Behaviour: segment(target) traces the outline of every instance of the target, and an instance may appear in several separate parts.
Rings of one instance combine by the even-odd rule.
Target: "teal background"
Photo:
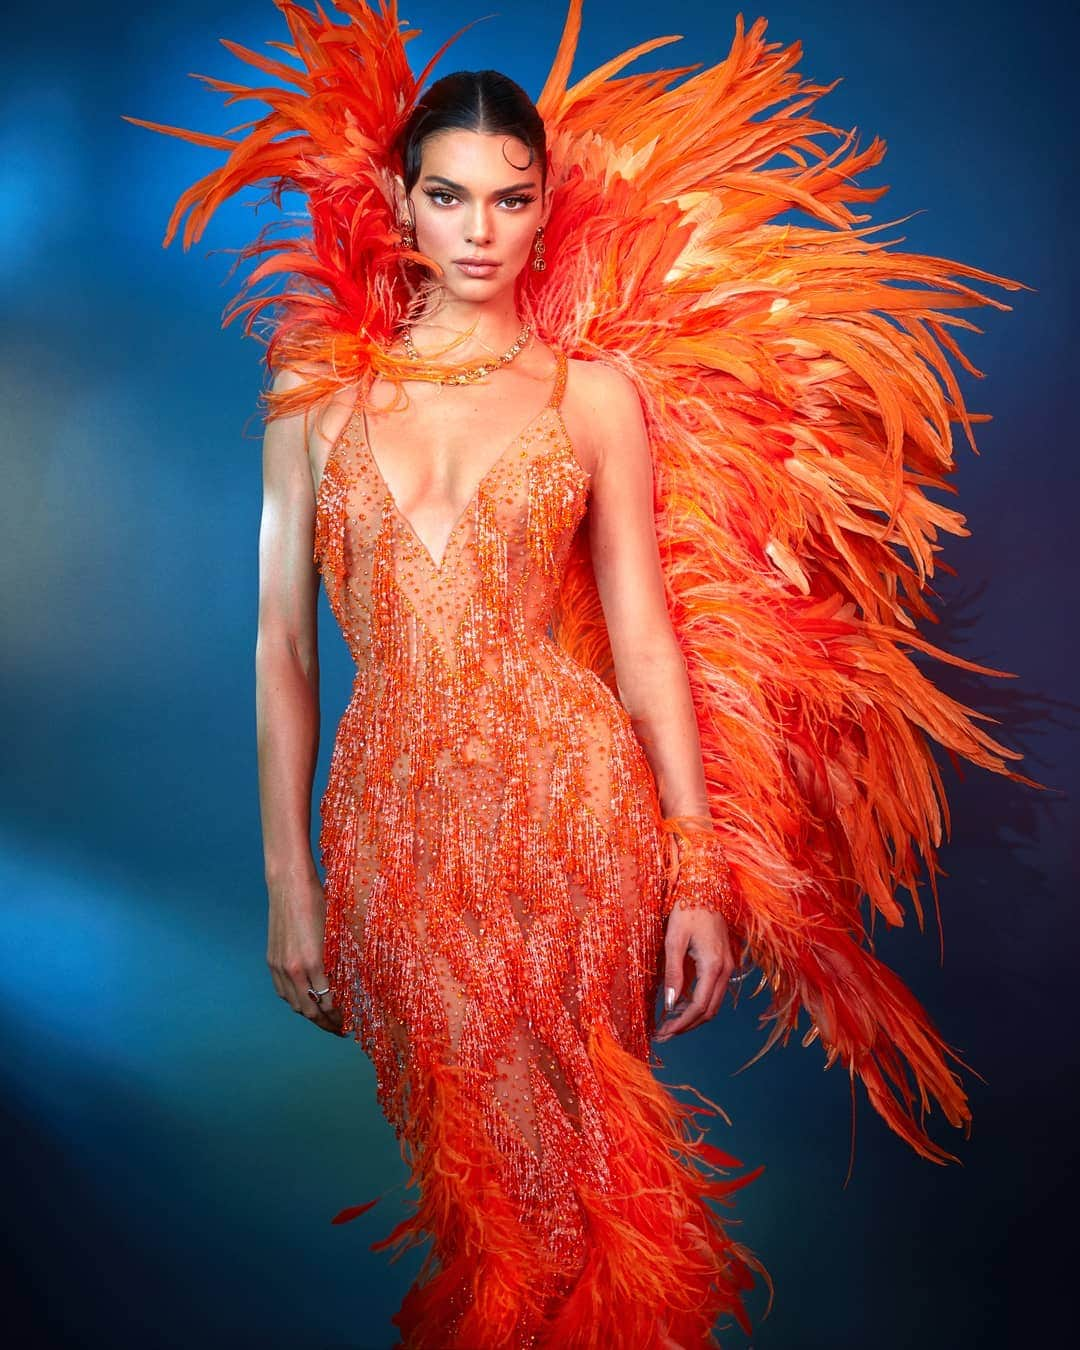
[[[416,1258],[391,1266],[367,1248],[401,1213],[401,1191],[353,1224],[332,1229],[329,1216],[404,1179],[397,1147],[375,1104],[371,1068],[357,1046],[317,1033],[277,1000],[265,964],[265,905],[256,793],[253,688],[260,469],[260,348],[219,327],[231,254],[268,215],[230,203],[191,253],[159,248],[173,200],[219,156],[122,122],[121,113],[219,132],[261,112],[223,104],[186,72],[247,79],[218,36],[259,48],[287,34],[271,3],[194,0],[182,7],[52,5],[6,15],[0,103],[0,276],[3,282],[0,550],[3,580],[0,1052],[8,1181],[8,1267],[37,1346],[239,1347],[383,1350]],[[1078,26],[1065,5],[819,3],[768,7],[770,40],[804,42],[803,74],[841,85],[816,106],[825,120],[888,141],[886,161],[866,181],[892,185],[873,218],[918,214],[889,233],[910,249],[964,260],[1037,288],[1011,296],[1013,313],[967,312],[986,332],[962,338],[984,381],[963,380],[972,409],[993,412],[974,457],[958,437],[959,491],[973,537],[945,540],[944,623],[931,636],[967,658],[1018,673],[1017,681],[978,681],[935,666],[941,684],[1003,722],[1003,739],[1027,753],[1022,769],[1056,789],[1039,795],[977,770],[943,765],[954,816],[941,882],[946,959],[939,965],[936,931],[878,932],[879,953],[900,971],[980,1078],[967,1074],[976,1125],[969,1143],[935,1116],[930,1128],[964,1163],[943,1169],[917,1158],[858,1097],[855,1173],[847,1187],[851,1098],[841,1067],[822,1076],[822,1050],[791,1045],[735,1076],[762,1041],[750,1000],[666,1049],[664,1079],[695,1084],[733,1117],[712,1139],[767,1173],[739,1196],[740,1237],[762,1256],[777,1282],[777,1306],[752,1339],[757,1350],[1050,1345],[1070,1287],[1058,1226],[1074,1212],[1076,1039],[1070,996],[1077,980],[1076,753],[1075,143],[1070,85]],[[575,74],[652,35],[685,34],[641,68],[722,59],[737,10],[708,3],[587,0]],[[537,95],[561,32],[562,6],[515,5],[469,30],[438,68],[499,66]],[[414,69],[484,6],[408,0]],[[348,697],[350,663],[324,604],[322,790],[334,725]]]

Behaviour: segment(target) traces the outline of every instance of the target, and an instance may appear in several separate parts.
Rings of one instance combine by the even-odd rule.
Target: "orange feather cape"
[[[571,0],[562,38],[537,105],[546,123],[556,201],[546,234],[548,270],[519,279],[519,312],[568,355],[615,364],[637,385],[655,462],[655,513],[672,620],[688,661],[714,818],[744,902],[738,936],[761,975],[769,1034],[757,1058],[809,1018],[804,1045],[821,1038],[829,1066],[841,1060],[889,1126],[928,1160],[956,1160],[929,1137],[923,1119],[934,1101],[952,1126],[970,1128],[970,1110],[952,1051],[906,986],[872,951],[873,917],[901,926],[904,889],[922,928],[918,858],[926,862],[937,910],[936,851],[948,829],[948,804],[930,745],[1033,787],[1005,761],[1021,759],[976,723],[994,720],[949,698],[910,657],[915,651],[985,676],[1006,674],[946,653],[919,635],[918,621],[935,619],[928,599],[940,532],[966,536],[964,516],[927,496],[930,489],[952,490],[952,423],[960,423],[973,450],[972,425],[949,356],[975,375],[949,329],[979,329],[954,311],[977,305],[1011,308],[968,283],[1028,288],[960,262],[889,250],[854,208],[885,193],[856,183],[885,153],[880,138],[859,152],[848,134],[810,116],[811,104],[828,90],[795,72],[802,48],[766,42],[762,18],[746,31],[740,14],[729,53],[720,63],[623,76],[624,66],[677,37],[641,43],[569,85],[583,3]],[[273,44],[297,66],[221,41],[269,79],[259,88],[199,76],[230,101],[260,99],[270,110],[237,136],[212,136],[130,117],[129,121],[224,152],[227,160],[180,196],[167,227],[166,247],[186,212],[183,247],[198,241],[218,205],[250,183],[305,194],[311,229],[283,238],[269,225],[239,255],[257,262],[223,316],[266,340],[268,368],[296,367],[312,375],[304,386],[266,397],[270,417],[298,411],[374,371],[401,380],[407,368],[384,352],[408,302],[391,196],[391,143],[448,42],[418,77],[411,72],[395,0],[338,0],[343,23],[278,0],[293,41]],[[613,685],[611,655],[585,545],[573,555],[554,621],[561,645]],[[779,219],[798,210],[808,223]]]

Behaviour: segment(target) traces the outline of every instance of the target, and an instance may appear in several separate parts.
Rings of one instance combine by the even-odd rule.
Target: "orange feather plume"
[[[952,362],[977,375],[952,330],[981,331],[955,311],[976,306],[1011,307],[971,283],[1018,290],[1022,284],[958,262],[890,249],[860,209],[886,191],[856,181],[884,155],[879,138],[863,149],[809,111],[828,90],[795,72],[802,48],[766,42],[764,19],[746,29],[740,14],[729,54],[718,64],[624,76],[628,63],[677,38],[659,37],[628,50],[570,85],[582,0],[570,0],[565,29],[538,104],[547,129],[556,202],[546,233],[548,270],[522,274],[518,305],[549,343],[622,369],[639,390],[654,455],[656,519],[672,620],[688,661],[715,823],[745,902],[741,937],[768,993],[766,1051],[810,1018],[804,1044],[820,1038],[829,1064],[841,1061],[891,1128],[928,1160],[953,1160],[924,1126],[933,1102],[956,1128],[971,1123],[964,1087],[948,1061],[962,1063],[902,981],[873,953],[873,917],[901,926],[906,889],[921,928],[918,873],[925,861],[937,908],[936,851],[948,826],[948,804],[930,745],[1028,786],[1042,786],[1007,766],[1021,757],[978,725],[991,720],[945,695],[911,657],[920,653],[983,675],[1006,675],[939,650],[921,635],[942,534],[966,535],[964,516],[926,495],[953,486],[952,423],[976,442]],[[227,160],[180,196],[167,227],[169,245],[185,212],[184,248],[199,239],[217,206],[251,183],[306,195],[311,229],[279,239],[268,226],[240,255],[257,263],[224,318],[268,323],[267,365],[304,370],[305,385],[266,399],[271,416],[298,411],[373,370],[394,379],[405,372],[384,350],[408,303],[390,196],[393,139],[445,46],[418,78],[410,72],[395,0],[339,0],[344,22],[277,0],[293,38],[278,47],[296,66],[224,44],[271,81],[256,88],[207,79],[230,102],[258,98],[271,110],[236,136],[208,136],[130,117],[132,122],[224,152]],[[583,540],[567,572],[554,627],[561,645],[613,685],[610,649]]]

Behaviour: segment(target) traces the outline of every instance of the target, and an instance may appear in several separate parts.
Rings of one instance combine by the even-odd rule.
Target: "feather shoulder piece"
[[[953,490],[952,424],[976,444],[953,364],[979,375],[957,345],[956,330],[980,330],[956,311],[977,306],[1010,307],[974,284],[1017,290],[1022,284],[961,263],[890,249],[860,208],[885,193],[857,182],[885,153],[879,138],[863,149],[810,111],[829,89],[797,74],[802,48],[766,42],[763,18],[747,29],[738,15],[729,54],[718,64],[623,75],[629,63],[678,38],[646,40],[570,84],[583,0],[570,0],[564,31],[538,104],[547,128],[555,201],[547,232],[547,271],[523,273],[518,305],[544,338],[575,358],[604,362],[622,372],[639,394],[653,450],[656,518],[671,617],[686,658],[701,733],[711,810],[742,899],[736,934],[767,998],[761,1055],[808,1021],[803,1044],[821,1039],[828,1066],[840,1060],[890,1127],[922,1155],[938,1163],[956,1159],[928,1135],[925,1116],[935,1102],[952,1126],[968,1128],[971,1114],[954,1053],[902,980],[873,952],[874,920],[903,925],[902,890],[922,928],[918,870],[925,861],[937,910],[937,850],[948,830],[948,802],[931,746],[1032,787],[1042,786],[1008,766],[1020,757],[978,725],[990,719],[948,697],[912,657],[938,659],[982,675],[1005,675],[943,651],[922,637],[941,534],[966,535],[964,516],[926,494]],[[223,319],[268,323],[267,365],[305,370],[307,383],[268,399],[271,415],[296,411],[374,369],[392,380],[406,373],[383,349],[408,308],[407,269],[425,261],[398,248],[390,189],[394,140],[445,45],[418,78],[411,74],[395,0],[337,0],[344,24],[285,0],[275,0],[293,36],[279,61],[224,43],[267,78],[261,88],[206,80],[231,101],[261,99],[270,111],[238,136],[212,136],[133,118],[128,120],[226,153],[226,162],[181,195],[167,227],[167,245],[187,212],[183,246],[196,242],[219,204],[250,183],[305,195],[309,228],[282,239],[269,226],[239,255],[257,262]],[[614,687],[615,672],[583,538],[571,558],[554,621],[559,643]]]

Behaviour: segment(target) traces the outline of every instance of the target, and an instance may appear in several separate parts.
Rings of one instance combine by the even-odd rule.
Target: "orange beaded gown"
[[[432,1241],[424,1266],[395,1321],[409,1347],[714,1345],[709,1328],[727,1311],[748,1326],[741,1298],[758,1260],[728,1236],[711,1204],[753,1178],[722,1180],[717,1173],[735,1161],[703,1142],[696,1116],[655,1079],[647,1063],[662,939],[665,860],[654,779],[626,711],[603,682],[554,643],[548,621],[571,543],[587,509],[591,477],[579,462],[560,413],[567,359],[559,350],[552,396],[491,463],[436,559],[397,506],[373,458],[364,411],[354,412],[328,458],[317,493],[315,559],[358,671],[339,727],[322,808],[321,847],[327,894],[326,965],[335,1002],[374,1063],[379,1103],[399,1138],[419,1193],[414,1213],[376,1248]]]
[[[562,34],[536,104],[545,125],[554,198],[544,271],[522,276],[519,313],[558,351],[618,365],[638,390],[652,450],[657,534],[671,621],[686,660],[712,814],[741,893],[736,939],[761,974],[763,1046],[818,1045],[898,1137],[935,1164],[957,1161],[928,1131],[933,1108],[967,1134],[972,1116],[956,1053],[878,947],[878,929],[924,922],[923,864],[941,928],[937,854],[950,826],[946,788],[933,748],[1032,787],[1043,786],[1008,766],[1023,757],[984,729],[989,718],[941,689],[921,658],[1001,678],[928,640],[945,535],[966,536],[965,516],[930,493],[956,493],[953,425],[977,448],[958,368],[980,376],[957,342],[969,306],[1011,307],[976,287],[1029,288],[966,263],[894,249],[866,208],[888,190],[862,180],[886,150],[822,119],[816,100],[834,88],[800,72],[801,43],[779,44],[739,16],[722,60],[627,74],[629,64],[676,39],[657,36],[578,73],[582,0],[568,0]],[[414,1171],[418,1208],[386,1241],[399,1249],[430,1235],[433,1249],[396,1322],[410,1346],[709,1344],[707,1327],[728,1311],[740,1320],[754,1258],[726,1236],[709,1204],[752,1178],[719,1179],[732,1161],[698,1137],[697,1120],[650,1073],[648,1047],[663,886],[654,785],[616,697],[602,610],[578,531],[590,486],[559,417],[562,372],[551,400],[496,457],[436,561],[395,507],[354,416],[331,454],[318,489],[315,557],[358,668],[323,803],[328,965],[337,1001],[376,1065],[379,1095]],[[304,387],[266,396],[271,417],[299,414],[378,370],[394,383],[415,373],[388,353],[430,259],[402,246],[391,190],[398,134],[451,40],[414,72],[396,0],[338,0],[331,8],[277,0],[290,34],[269,57],[222,39],[256,74],[251,84],[198,75],[228,101],[261,101],[265,114],[222,135],[131,117],[126,120],[224,156],[176,200],[163,242],[197,243],[221,204],[252,186],[303,195],[308,219],[272,220],[238,253],[254,267],[223,315],[253,337],[268,325],[267,369],[307,371]]]

